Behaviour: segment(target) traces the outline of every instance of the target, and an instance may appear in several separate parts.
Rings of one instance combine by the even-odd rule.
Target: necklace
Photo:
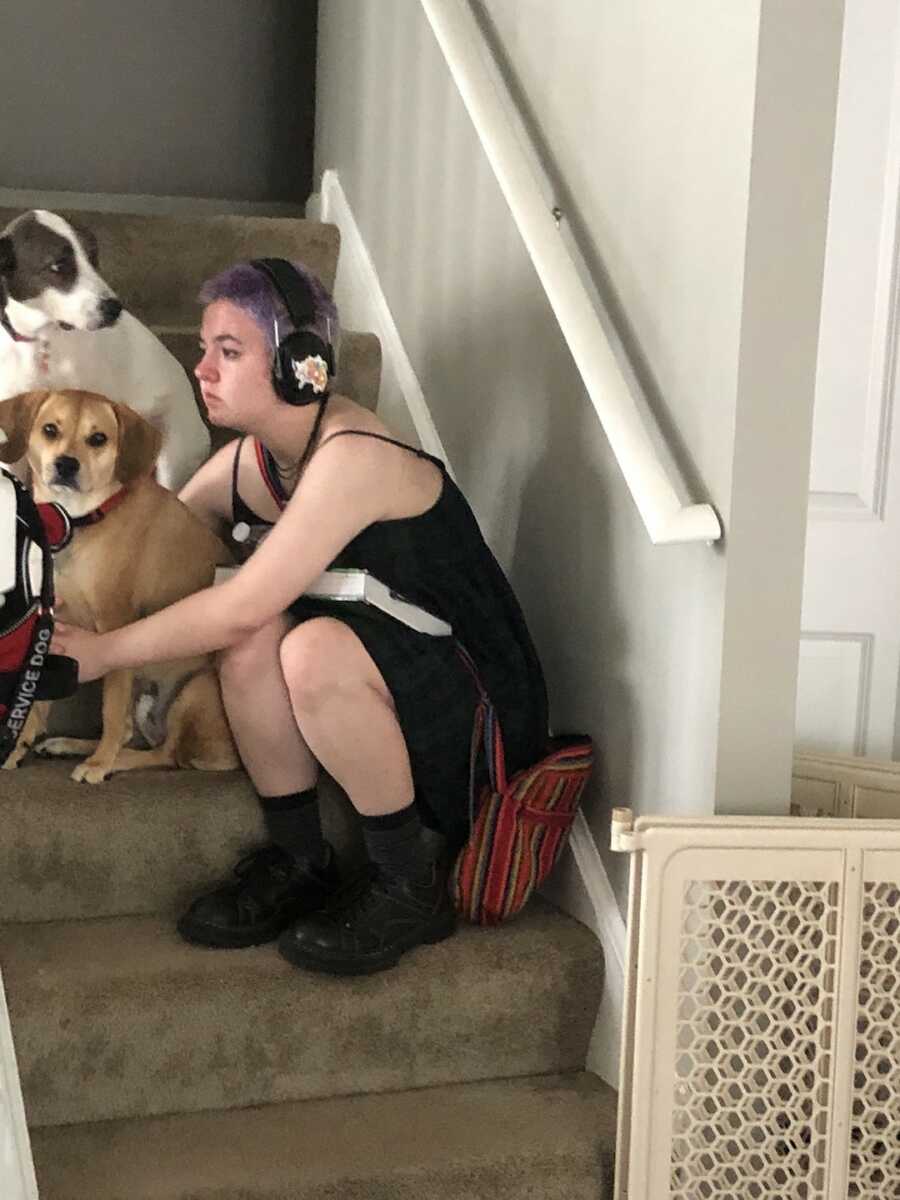
[[[283,480],[289,481],[295,478],[299,472],[300,463],[301,459],[299,458],[284,468],[272,454],[270,458],[271,465],[278,477]]]
[[[327,394],[320,402],[318,411],[307,443],[303,451],[296,461],[285,467],[278,462],[271,450],[265,447],[264,454],[270,477],[275,484],[281,499],[288,499],[283,483],[292,483],[296,486],[317,445],[323,419],[329,398]]]

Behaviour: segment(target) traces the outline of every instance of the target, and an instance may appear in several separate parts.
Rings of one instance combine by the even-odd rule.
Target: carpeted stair
[[[512,1200],[606,1200],[616,1117],[614,1093],[582,1069],[604,979],[600,948],[589,931],[540,900],[502,929],[463,928],[445,943],[412,951],[393,970],[365,979],[336,979],[297,971],[269,948],[207,952],[181,943],[173,919],[189,897],[220,876],[262,835],[257,807],[244,774],[134,772],[96,787],[71,783],[68,765],[30,760],[15,772],[0,772],[0,955],[42,1200]],[[159,331],[181,362],[193,363],[198,313],[186,303],[204,277],[239,257],[276,253],[309,262],[331,286],[338,252],[337,230],[316,223],[255,218],[176,219],[77,213],[100,237],[102,271],[138,315]],[[341,387],[374,406],[380,369],[378,340],[361,333],[344,337]],[[344,864],[358,862],[361,844],[348,801],[326,785],[322,821]],[[85,697],[64,714],[85,724]]]

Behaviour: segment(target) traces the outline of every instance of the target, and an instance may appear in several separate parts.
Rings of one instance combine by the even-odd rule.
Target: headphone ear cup
[[[331,347],[315,334],[309,331],[299,331],[287,335],[280,343],[276,351],[273,367],[273,386],[279,396],[289,404],[299,405],[312,403],[327,397],[334,359]]]

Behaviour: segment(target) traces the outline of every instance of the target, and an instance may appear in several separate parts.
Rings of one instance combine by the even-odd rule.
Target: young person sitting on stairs
[[[245,434],[220,449],[185,486],[180,499],[203,519],[244,539],[250,529],[268,531],[230,579],[121,629],[100,635],[60,625],[53,648],[78,659],[82,682],[123,667],[216,651],[226,710],[243,763],[259,795],[271,843],[240,862],[233,879],[196,900],[178,923],[188,941],[222,947],[247,946],[279,938],[279,951],[294,964],[340,974],[379,971],[418,943],[439,941],[455,927],[443,866],[468,837],[470,747],[478,692],[455,644],[465,646],[501,719],[510,774],[543,755],[548,729],[543,674],[516,598],[481,534],[469,506],[439,460],[394,440],[375,415],[327,388],[338,314],[322,284],[301,266],[270,259],[236,265],[204,284],[200,361],[195,370],[211,423]],[[329,566],[364,569],[402,596],[452,625],[453,638],[422,634],[373,607],[303,597],[305,589]],[[315,786],[321,764],[345,791],[359,815],[372,871],[344,889],[320,824]],[[444,834],[446,854],[440,855],[423,825]]]

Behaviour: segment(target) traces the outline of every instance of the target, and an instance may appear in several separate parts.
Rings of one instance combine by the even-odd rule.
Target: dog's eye
[[[107,435],[102,432],[98,431],[91,434],[87,439],[88,446],[95,448],[101,447],[107,443],[108,439]]]
[[[55,439],[58,435],[58,427],[52,423],[47,423],[42,428],[43,434],[50,440]]]
[[[57,274],[62,272],[66,264],[64,260],[60,259],[49,264],[48,269],[51,273]]]

